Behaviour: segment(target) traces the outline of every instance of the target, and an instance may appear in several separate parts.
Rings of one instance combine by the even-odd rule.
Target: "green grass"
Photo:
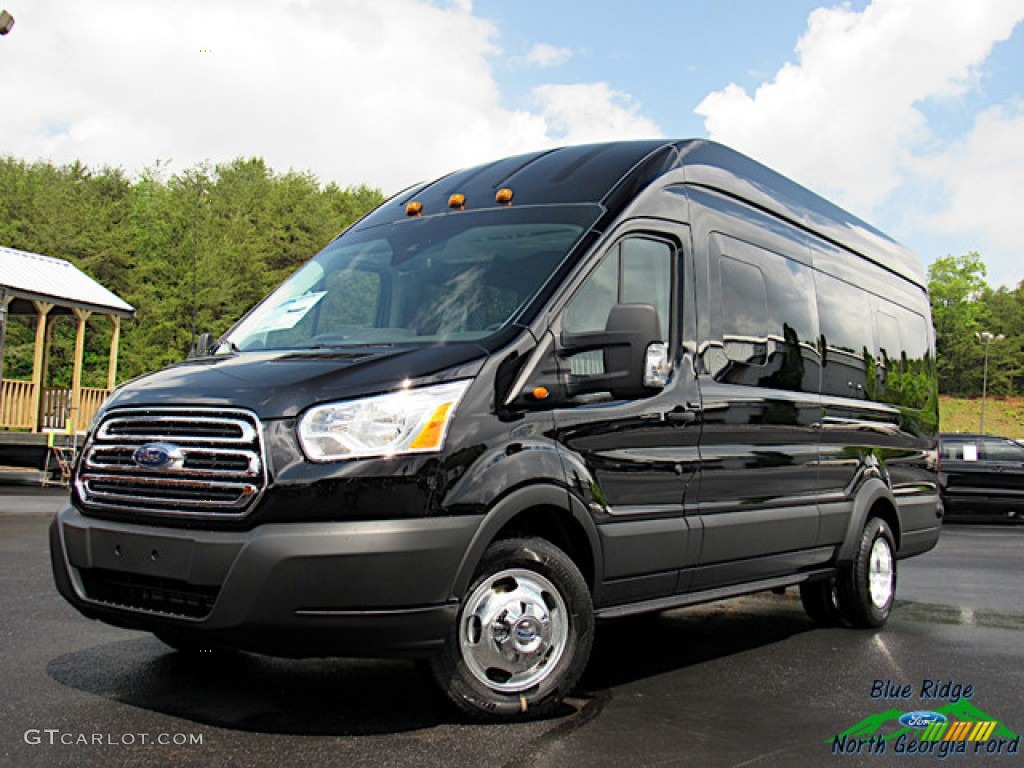
[[[990,397],[985,401],[985,432],[1024,440],[1024,397]],[[977,432],[980,428],[981,398],[960,398],[948,396],[940,396],[940,424],[942,432]]]

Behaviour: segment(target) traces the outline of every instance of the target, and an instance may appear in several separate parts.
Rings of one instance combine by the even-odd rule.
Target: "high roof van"
[[[917,257],[868,225],[784,177],[717,143],[692,140],[627,142],[564,148],[502,159],[412,188],[383,204],[334,240],[201,355],[121,386],[104,405],[81,451],[70,498],[51,526],[52,562],[58,589],[84,616],[153,633],[177,650],[228,649],[292,656],[421,656],[452,703],[471,715],[497,720],[549,714],[577,683],[588,659],[597,619],[660,611],[759,591],[797,587],[810,617],[822,623],[879,628],[893,608],[899,560],[932,549],[940,534],[935,356],[925,277]]]

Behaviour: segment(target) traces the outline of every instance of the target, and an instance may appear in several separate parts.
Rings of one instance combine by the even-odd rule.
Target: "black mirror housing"
[[[645,385],[645,369],[648,346],[662,342],[660,318],[655,307],[648,304],[617,304],[610,310],[604,331],[562,335],[559,355],[564,358],[592,350],[603,349],[604,373],[586,376],[569,374],[566,389],[570,396],[588,393],[608,391],[617,399],[630,399],[648,396],[659,388]]]
[[[208,332],[204,332],[197,339],[190,349],[188,358],[202,357],[206,357],[211,355],[216,346],[215,340],[212,334]]]

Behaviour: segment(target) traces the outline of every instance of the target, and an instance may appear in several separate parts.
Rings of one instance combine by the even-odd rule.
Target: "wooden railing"
[[[0,429],[54,430],[65,431],[68,420],[73,419],[73,429],[80,432],[86,430],[110,390],[103,388],[82,388],[80,410],[73,418],[72,390],[68,388],[45,388],[42,393],[38,417],[32,411],[34,388],[31,382],[4,379],[0,391]]]
[[[106,398],[110,394],[110,390],[103,388],[89,388],[83,387],[81,390],[81,403],[76,426],[76,431],[81,432],[87,430],[100,407]]]
[[[33,429],[36,424],[36,416],[32,411],[34,388],[32,382],[4,379],[0,388],[0,429]]]
[[[41,410],[39,417],[39,429],[61,431],[65,429],[67,421],[71,416],[71,389],[45,388],[42,395]]]

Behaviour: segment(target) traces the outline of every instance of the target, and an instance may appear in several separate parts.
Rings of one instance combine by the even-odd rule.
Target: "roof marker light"
[[[423,207],[423,203],[416,201],[412,201],[406,207],[406,215],[411,217],[420,216],[422,215]]]
[[[466,201],[465,195],[457,193],[451,195],[448,202],[449,207],[456,210],[464,210]]]
[[[502,205],[511,205],[514,194],[511,188],[502,188],[497,191],[495,199],[497,204]]]

